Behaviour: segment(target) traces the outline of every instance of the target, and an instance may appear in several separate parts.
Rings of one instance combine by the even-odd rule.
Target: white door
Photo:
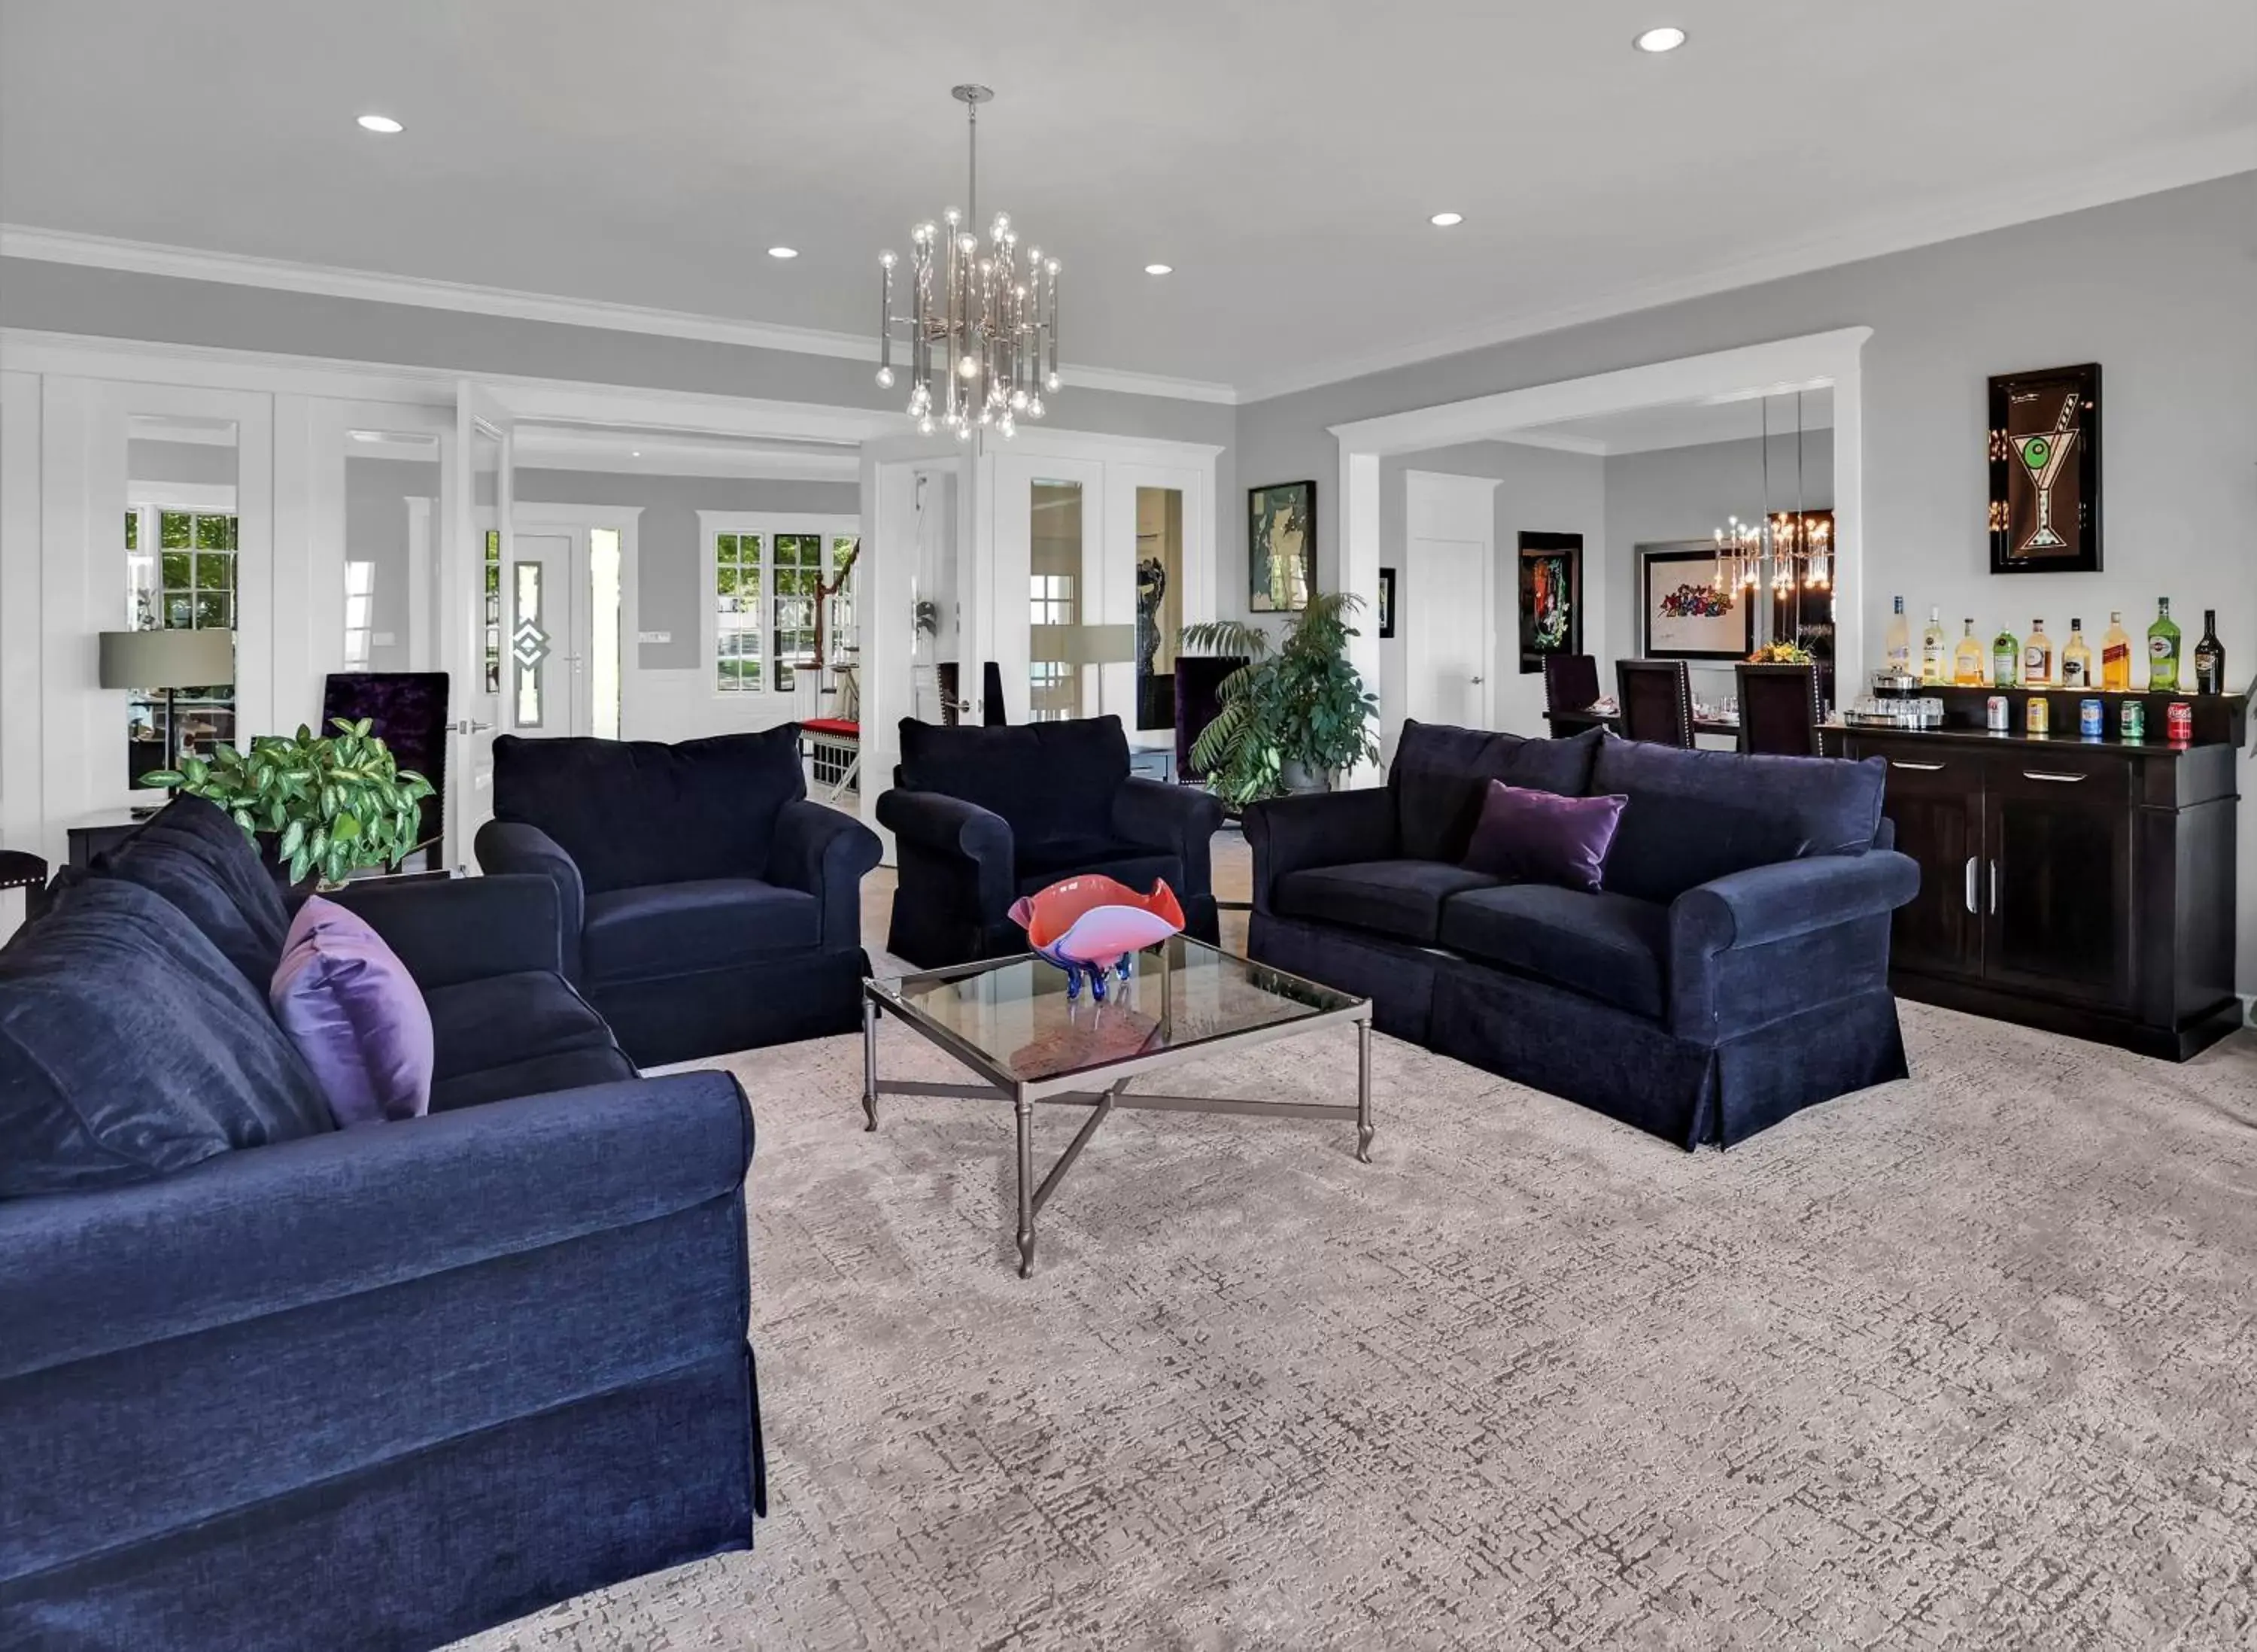
[[[577,576],[576,537],[565,532],[520,532],[510,535],[503,567],[501,606],[506,655],[499,727],[506,732],[530,737],[581,734],[576,710],[581,698],[578,678],[584,666],[578,598],[586,582]]]
[[[1397,599],[1397,630],[1404,638],[1406,700],[1409,715],[1419,721],[1488,728],[1493,723],[1491,683],[1495,625],[1493,609],[1494,481],[1412,471],[1406,477],[1406,554]]]
[[[474,834],[492,814],[492,744],[513,653],[501,576],[510,562],[513,419],[491,394],[466,380],[457,382],[452,479],[459,482],[446,502],[449,527],[442,560],[439,635],[450,682],[450,750],[445,813],[446,862],[466,871],[474,865]]]
[[[1106,469],[1103,464],[1018,450],[989,454],[985,465],[992,480],[991,553],[987,568],[975,575],[986,597],[981,661],[994,660],[1000,667],[1006,717],[1015,723],[1116,714],[1133,724],[1133,705],[1107,693],[1113,685],[1103,665],[1092,664],[1087,626],[1131,626],[1134,619],[1133,527],[1126,543],[1107,551]],[[977,677],[970,698],[980,700]]]

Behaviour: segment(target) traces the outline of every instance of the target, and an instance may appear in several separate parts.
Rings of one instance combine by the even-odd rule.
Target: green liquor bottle
[[[2178,688],[2183,632],[2170,617],[2169,597],[2159,599],[2159,616],[2147,631],[2148,672],[2147,687],[2150,691],[2174,691]]]
[[[1992,646],[1992,685],[1998,687],[2013,687],[2020,681],[2021,641],[2008,628],[2003,628],[1994,639]]]

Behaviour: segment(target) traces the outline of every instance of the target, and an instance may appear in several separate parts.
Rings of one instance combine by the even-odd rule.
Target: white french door
[[[1409,715],[1416,720],[1481,728],[1493,727],[1495,632],[1493,576],[1496,480],[1415,471],[1406,474],[1406,543],[1404,588],[1397,595],[1398,626],[1405,640],[1405,681]]]
[[[506,409],[487,391],[464,379],[457,384],[452,477],[460,482],[447,502],[449,526],[442,561],[439,637],[449,679],[450,744],[445,815],[447,863],[465,870],[475,865],[472,846],[477,829],[492,815],[492,743],[512,667],[528,653],[539,654],[534,640],[512,635],[502,574],[511,564],[513,420]]]

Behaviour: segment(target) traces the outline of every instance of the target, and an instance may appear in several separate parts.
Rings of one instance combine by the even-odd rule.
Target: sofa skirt
[[[645,1069],[858,1030],[860,1025],[861,984],[870,972],[867,954],[858,948],[825,952],[796,952],[723,969],[624,981],[591,981],[583,989],[636,1067]]]
[[[1371,999],[1377,1029],[1605,1114],[1688,1149],[1709,1143],[1730,1147],[1810,1105],[1907,1075],[1894,999],[1881,988],[1808,1006],[1712,1046],[1677,1038],[1660,1024],[1545,982],[1502,971],[1459,957],[1340,928],[1257,913],[1251,926],[1249,951],[1256,959]]]

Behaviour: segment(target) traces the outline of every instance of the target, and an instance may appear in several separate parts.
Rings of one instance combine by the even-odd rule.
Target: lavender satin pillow
[[[1511,881],[1548,884],[1595,893],[1600,892],[1606,857],[1628,799],[1622,794],[1571,798],[1491,780],[1462,864],[1466,868]]]
[[[340,1127],[422,1116],[428,1111],[435,1061],[433,1024],[421,994],[398,957],[359,915],[318,896],[308,898],[290,926],[268,996],[277,1020],[312,1070]]]

